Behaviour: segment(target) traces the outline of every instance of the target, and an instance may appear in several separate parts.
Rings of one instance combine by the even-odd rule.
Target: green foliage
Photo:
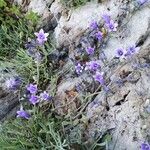
[[[73,120],[70,116],[65,118],[56,116],[51,114],[50,109],[53,111],[53,109],[46,104],[42,106],[40,105],[38,106],[42,108],[34,107],[30,110],[32,117],[28,120],[19,119],[19,118],[3,123],[0,130],[0,150],[52,150],[52,149],[57,150],[90,150],[101,149],[106,146],[105,139],[102,144],[99,144],[99,138],[96,142],[88,144],[88,141],[83,140],[83,135],[85,127],[83,127],[87,125],[87,121],[83,122],[84,118]],[[53,49],[51,45],[52,44],[50,40],[43,46],[36,47],[36,49],[42,56],[41,62],[36,62],[35,59],[28,55],[27,51],[24,46],[29,38],[33,38],[35,30],[35,27],[38,21],[38,17],[36,13],[30,12],[25,15],[21,12],[19,8],[11,4],[4,0],[0,0],[0,39],[0,64],[1,68],[6,69],[4,68],[12,69],[25,79],[25,83],[31,82],[34,80],[38,85],[39,89],[45,89],[47,87],[47,83],[51,83],[51,93],[54,97],[56,93],[58,76],[57,71],[53,69],[53,65],[49,61],[47,56],[51,53]],[[84,4],[90,0],[61,0],[67,7],[78,7]],[[83,106],[87,102],[88,98],[83,98]],[[46,113],[44,107],[48,107],[47,109]]]
[[[4,0],[0,0],[0,8],[5,7],[7,5],[5,1]]]
[[[75,7],[76,8],[80,6],[84,5],[88,2],[92,0],[61,0],[62,2],[65,6],[70,8],[71,7]]]
[[[34,114],[29,120],[22,120],[18,118],[10,122],[6,122],[1,128],[0,135],[0,149],[3,150],[9,150],[7,149],[14,150],[31,150],[29,149],[36,150],[52,150],[50,149],[59,150],[64,150],[68,147],[68,143],[67,142],[63,136],[63,134],[61,130],[61,120],[53,119],[52,118],[51,114],[44,116],[46,115],[38,111],[38,115]]]
[[[23,46],[24,42],[25,39],[29,36],[29,32],[27,32],[31,29],[27,30],[27,27],[28,29],[27,25],[22,22],[18,21],[17,26],[12,25],[11,27],[5,26],[6,25],[1,25],[0,30],[0,40],[1,38],[0,45],[0,55],[1,59],[6,58],[10,59],[15,57],[14,56],[16,55],[17,49],[21,48]]]
[[[35,27],[38,21],[38,17],[36,13],[30,12],[29,11],[26,15],[21,12],[19,7],[16,6],[11,4],[6,1],[2,0],[0,0],[0,25],[1,23],[0,30],[0,63],[1,67],[15,69],[16,72],[20,75],[26,79],[30,80],[33,76],[37,76],[37,75],[40,71],[40,77],[44,79],[49,77],[47,68],[44,66],[46,62],[46,60],[44,57],[43,64],[39,66],[39,71],[37,74],[37,66],[31,57],[28,56],[24,46],[27,41],[28,37],[33,38],[35,30]]]
[[[26,19],[31,21],[31,24],[32,22],[35,26],[37,23],[39,18],[36,12],[35,14],[33,11],[29,11],[31,12],[28,12],[25,16]]]
[[[17,50],[23,47],[24,46],[24,42],[28,37],[32,37],[34,35],[30,34],[33,33],[35,25],[35,19],[37,22],[37,16],[31,12],[31,14],[28,14],[27,17],[24,17],[23,13],[20,11],[19,7],[18,7],[7,2],[3,0],[0,0],[0,39],[0,57],[1,59],[6,58],[11,59],[12,57],[13,59],[16,54]],[[34,21],[33,23],[31,22]]]
[[[28,120],[24,120],[19,118],[3,123],[3,124],[0,129],[0,149],[3,150],[53,150],[51,149],[58,150],[104,150],[106,143],[107,142],[99,143],[99,139],[94,142],[89,144],[86,140],[83,143],[82,135],[83,133],[81,124],[78,126],[74,126],[71,121],[67,120],[65,122],[65,118],[52,115],[50,112],[42,113],[45,111],[40,111],[39,108],[33,107],[35,108],[29,112],[32,113],[32,117]]]

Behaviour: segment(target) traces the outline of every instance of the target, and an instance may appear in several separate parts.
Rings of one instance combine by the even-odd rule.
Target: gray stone
[[[68,46],[69,48],[69,58],[73,59],[74,63],[68,61],[64,66],[60,72],[62,79],[57,88],[54,104],[58,113],[62,115],[70,114],[76,118],[83,112],[90,121],[90,122],[87,126],[86,134],[88,139],[93,139],[96,137],[101,137],[109,131],[112,137],[112,141],[109,145],[109,150],[135,150],[140,149],[140,143],[150,138],[150,129],[149,104],[148,100],[150,97],[150,66],[150,14],[149,3],[138,9],[136,1],[128,0],[130,1],[124,1],[112,0],[101,3],[91,2],[79,8],[72,10],[66,10],[61,4],[59,0],[55,0],[51,5],[49,9],[46,8],[46,3],[41,0],[37,1],[32,0],[28,7],[43,16],[47,19],[46,23],[50,24],[49,21],[54,19],[55,24],[52,30],[54,30],[54,36],[56,40],[57,47]],[[80,94],[90,93],[92,90],[97,88],[97,83],[93,82],[92,77],[89,77],[89,73],[82,74],[81,77],[73,77],[76,76],[72,72],[74,64],[76,60],[75,56],[76,52],[79,48],[80,41],[84,52],[86,45],[81,42],[81,39],[86,39],[89,34],[89,25],[92,20],[95,20],[103,24],[101,15],[105,13],[109,13],[114,20],[118,21],[118,30],[112,34],[105,40],[103,46],[99,45],[99,50],[104,52],[106,59],[102,64],[102,68],[106,75],[106,83],[112,92],[108,93],[102,88],[98,89],[99,94],[91,98],[79,113],[75,111],[80,108],[81,104]],[[122,59],[121,61],[114,59],[116,49],[121,47],[125,49],[134,44],[140,48],[139,53],[127,60]],[[76,91],[75,86],[86,81],[88,82],[81,85],[82,90]],[[63,73],[68,67],[70,71]],[[116,84],[117,80],[121,83],[120,85]],[[97,57],[101,59],[101,55]],[[90,59],[97,59],[95,57]],[[91,91],[86,89],[91,89]]]

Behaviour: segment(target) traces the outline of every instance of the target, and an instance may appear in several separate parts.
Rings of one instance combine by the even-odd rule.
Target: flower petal
[[[39,33],[42,34],[44,34],[44,30],[42,29],[40,29]]]
[[[45,37],[48,37],[49,35],[49,33],[45,33]]]
[[[36,32],[34,34],[37,36],[40,34]]]

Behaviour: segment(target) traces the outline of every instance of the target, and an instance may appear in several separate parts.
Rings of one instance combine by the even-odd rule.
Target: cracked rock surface
[[[16,115],[16,112],[19,106],[17,105],[19,105],[19,101],[18,94],[8,90],[7,88],[6,90],[5,82],[6,80],[12,78],[10,77],[14,77],[18,75],[12,71],[8,72],[2,68],[0,70],[0,122],[7,119],[12,117],[12,116]]]
[[[62,6],[59,0],[49,1],[33,0],[25,6],[27,11],[31,9],[36,12],[37,12],[46,20],[42,26],[48,31],[52,29],[56,42],[58,48],[65,47],[69,48],[69,58],[65,65],[61,68],[63,80],[58,84],[55,105],[60,115],[71,113],[76,115],[75,118],[78,118],[76,110],[82,111],[82,112],[89,121],[86,131],[87,138],[92,140],[96,137],[101,137],[108,132],[112,135],[112,141],[109,145],[109,150],[135,150],[140,149],[140,143],[146,140],[150,142],[150,127],[149,123],[150,117],[150,2],[138,8],[136,1],[132,0],[114,0],[106,1],[102,3],[98,3],[95,1],[87,3],[86,5],[74,10],[68,10]],[[79,98],[82,94],[94,92],[99,86],[94,82],[92,77],[85,73],[80,76],[81,77],[76,76],[70,71],[64,74],[67,65],[71,71],[78,59],[77,58],[83,54],[85,50],[84,44],[87,43],[92,45],[94,43],[90,38],[89,25],[92,20],[95,20],[102,23],[102,13],[109,13],[113,20],[118,21],[118,31],[109,36],[105,39],[103,46],[98,46],[100,53],[92,58],[93,60],[98,59],[100,60],[107,79],[107,86],[110,90],[110,92],[106,92],[105,88],[100,88],[94,96],[84,105],[83,109],[79,107],[82,103]],[[139,53],[129,60],[122,60],[118,62],[114,57],[116,48],[125,48],[134,44],[140,48]],[[102,53],[103,51],[103,56],[105,56],[106,60],[102,62]],[[20,0],[15,1],[19,3],[22,5]],[[40,5],[42,7],[36,7]]]

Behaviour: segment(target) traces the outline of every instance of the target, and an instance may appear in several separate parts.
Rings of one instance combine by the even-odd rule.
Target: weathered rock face
[[[101,137],[109,131],[112,136],[112,141],[109,146],[109,150],[123,150],[127,149],[134,150],[140,149],[140,143],[146,140],[150,141],[150,128],[149,123],[150,117],[150,81],[149,83],[150,75],[150,14],[149,3],[139,7],[136,1],[131,0],[123,1],[114,0],[106,1],[102,3],[92,2],[82,7],[75,10],[65,10],[58,0],[52,1],[36,1],[38,5],[34,5],[34,0],[27,6],[27,10],[31,9],[41,15],[47,14],[54,17],[43,17],[47,20],[44,26],[46,30],[50,30],[52,18],[56,21],[54,28],[54,35],[58,47],[66,46],[69,47],[69,58],[73,59],[73,66],[76,62],[81,61],[80,57],[85,53],[86,44],[93,45],[94,41],[90,35],[92,31],[89,31],[89,23],[93,20],[100,22],[100,26],[103,26],[102,18],[102,14],[106,13],[110,14],[112,18],[118,22],[118,30],[112,34],[107,35],[104,41],[97,46],[98,52],[97,56],[92,56],[92,58],[82,58],[82,64],[83,64],[90,59],[94,60],[99,59],[101,63],[102,69],[105,73],[107,86],[109,88],[109,92],[104,88],[98,88],[98,84],[94,81],[92,76],[87,72],[83,74],[79,77],[70,71],[66,72],[66,65],[61,69],[63,78],[57,89],[55,103],[58,113],[62,115],[71,113],[77,115],[73,118],[78,118],[77,110],[85,115],[89,122],[87,126],[86,135],[88,139],[91,139],[99,136]],[[140,48],[139,53],[130,59],[120,61],[114,58],[115,52],[117,48],[125,48],[134,44]],[[97,90],[95,95],[90,97],[90,99],[83,101],[79,97],[88,93],[92,95],[95,90]],[[39,5],[43,6],[41,8],[37,7]],[[82,103],[83,107],[79,108]],[[66,64],[70,64],[69,60]]]
[[[91,103],[87,108],[87,115],[90,119],[90,123],[88,129],[91,136],[100,136],[102,135],[111,129],[111,133],[113,138],[112,142],[110,145],[110,149],[122,150],[125,149],[132,149],[134,150],[139,149],[139,144],[144,141],[145,137],[149,137],[149,133],[144,131],[150,130],[147,124],[147,118],[145,114],[148,116],[148,112],[150,92],[149,86],[150,86],[149,78],[150,68],[145,67],[140,69],[136,69],[131,67],[132,63],[127,63],[126,65],[121,67],[113,76],[118,76],[124,72],[130,72],[125,78],[125,82],[122,84],[117,86],[114,82],[111,84],[109,86],[113,94],[103,96],[104,91],[97,96],[94,101],[94,105],[91,106]],[[150,47],[147,47],[147,49],[140,50],[148,59],[150,55]],[[139,55],[137,59],[140,61],[144,61],[144,56]],[[145,102],[147,104],[144,108]],[[146,53],[144,53],[147,51],[147,55]],[[143,64],[146,62],[142,62]]]
[[[0,121],[6,120],[8,118],[13,117],[17,114],[16,113],[18,107],[19,101],[17,94],[15,94],[12,92],[6,92],[5,90],[1,89],[0,90]]]
[[[9,70],[9,71],[2,68],[0,70],[0,121],[2,121],[8,118],[13,117],[16,115],[16,111],[18,108],[19,102],[18,93],[15,93],[7,89],[6,90],[6,86],[5,83],[7,79],[9,79],[14,76],[16,76],[18,75],[14,72]]]
[[[75,46],[80,40],[81,36],[85,38],[87,34],[83,34],[88,30],[89,23],[94,19],[100,21],[101,19],[101,15],[105,12],[107,12],[107,8],[110,8],[109,14],[114,17],[114,20],[118,20],[119,25],[118,30],[112,37],[108,39],[106,45],[102,49],[107,59],[109,66],[107,75],[110,79],[108,86],[111,91],[108,95],[103,89],[100,93],[86,108],[86,116],[90,122],[88,125],[87,132],[88,138],[102,136],[109,131],[112,136],[112,141],[109,146],[109,149],[121,150],[128,149],[135,150],[140,148],[141,141],[145,141],[145,139],[149,139],[149,128],[147,124],[148,115],[149,111],[149,102],[150,92],[149,88],[150,84],[149,80],[150,66],[149,61],[150,53],[150,41],[149,37],[150,31],[150,10],[146,5],[137,10],[135,2],[126,3],[114,1],[109,1],[108,3],[100,4],[92,3],[85,6],[70,13],[69,20],[67,20],[66,16],[61,16],[59,22],[59,26],[55,30],[55,37],[56,37],[58,46],[61,45],[66,45],[75,43]],[[118,48],[125,48],[134,44],[140,47],[139,54],[130,60],[124,60],[123,63],[116,63],[115,66],[111,65],[112,60],[115,54],[115,50]],[[119,83],[120,77],[122,82],[123,83]],[[68,86],[67,90],[71,89]],[[73,82],[76,80],[72,78]],[[65,82],[61,84],[68,84]],[[141,21],[141,24],[137,23]],[[77,49],[75,48],[75,54]],[[127,11],[122,11],[125,9]],[[77,41],[76,43],[72,41]]]

